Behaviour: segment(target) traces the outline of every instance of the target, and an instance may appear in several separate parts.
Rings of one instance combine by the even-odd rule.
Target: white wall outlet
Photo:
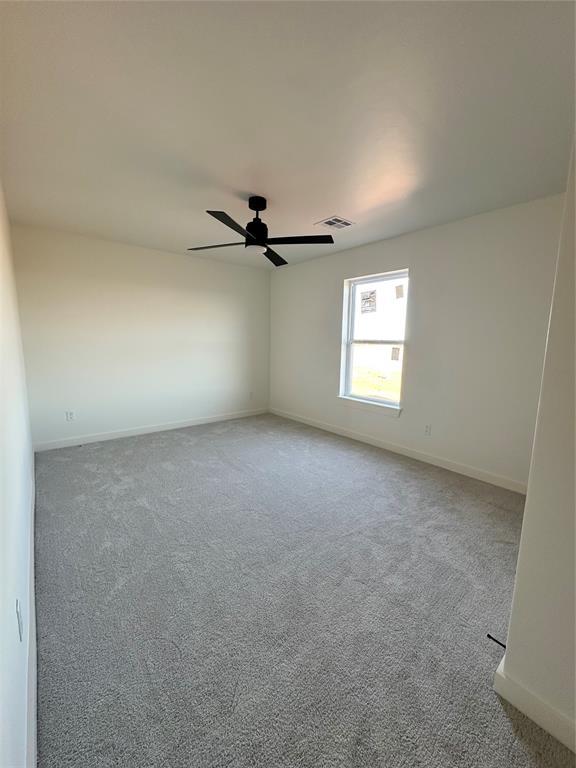
[[[426,424],[425,427],[424,432],[425,436],[426,436],[430,437],[432,433],[432,425],[430,424]]]
[[[67,422],[71,422],[75,421],[75,412],[73,411],[65,411],[65,418]]]

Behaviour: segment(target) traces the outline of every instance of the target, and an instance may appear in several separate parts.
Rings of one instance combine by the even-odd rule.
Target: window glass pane
[[[408,276],[402,276],[397,278],[358,283],[354,285],[352,328],[352,339],[367,340],[404,340],[407,298],[408,282]]]
[[[403,345],[377,344],[355,344],[351,344],[350,357],[350,395],[363,398],[378,398],[398,405],[400,401],[402,366],[404,349]]]

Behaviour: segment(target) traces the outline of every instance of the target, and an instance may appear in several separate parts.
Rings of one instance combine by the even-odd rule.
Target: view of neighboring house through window
[[[367,277],[362,277],[345,281],[345,292],[342,369],[340,395],[395,406],[400,406],[408,285],[408,269]]]

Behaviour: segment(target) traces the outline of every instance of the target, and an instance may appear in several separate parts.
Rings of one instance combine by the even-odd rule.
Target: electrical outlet
[[[430,437],[432,433],[432,425],[430,424],[428,424],[426,426],[425,424],[424,435]]]
[[[75,421],[75,412],[73,411],[65,411],[65,419],[67,422],[71,422]]]

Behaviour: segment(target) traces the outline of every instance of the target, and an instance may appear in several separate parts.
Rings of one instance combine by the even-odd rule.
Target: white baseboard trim
[[[396,453],[427,463],[510,490],[525,494],[527,489],[526,484],[515,480],[488,472],[468,465],[458,463],[451,460],[418,451],[399,445],[391,443],[337,426],[280,410],[276,408],[269,408],[270,413],[299,422],[361,442]]]
[[[570,749],[576,752],[576,723],[557,709],[517,682],[507,676],[504,671],[505,661],[505,656],[497,668],[494,678],[494,690],[503,698]]]
[[[142,435],[156,432],[182,428],[210,423],[230,420],[265,414],[267,409],[263,408],[197,418],[189,420],[142,426],[134,428],[123,429],[107,432],[88,434],[36,443],[33,449],[38,452],[64,447],[69,447],[127,437]]]

